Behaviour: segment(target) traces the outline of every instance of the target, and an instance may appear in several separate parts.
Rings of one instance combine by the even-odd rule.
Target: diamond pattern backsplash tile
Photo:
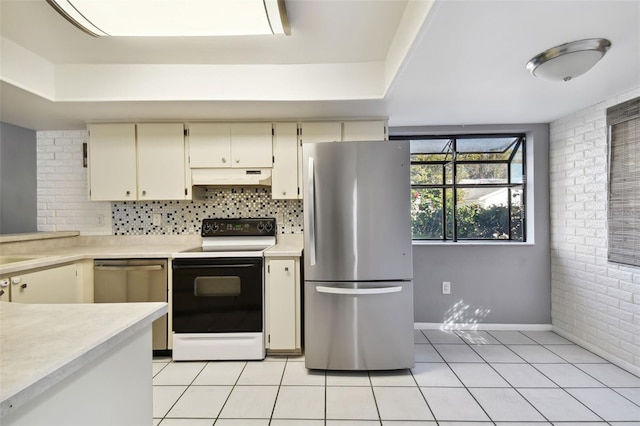
[[[112,202],[113,235],[146,235],[199,234],[201,229],[202,218],[233,218],[272,217],[276,219],[278,234],[303,233],[302,200],[271,200],[271,188],[207,188],[204,199],[200,201],[152,201]]]

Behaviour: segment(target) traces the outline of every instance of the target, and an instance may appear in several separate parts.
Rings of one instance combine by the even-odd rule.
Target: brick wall
[[[552,295],[552,322],[555,330],[634,371],[640,371],[640,268],[615,264],[607,262],[607,144],[606,107],[640,96],[639,88],[552,122],[550,126],[550,160]]]
[[[37,231],[64,231],[73,230],[88,235],[108,235],[112,234],[111,206],[110,202],[88,202],[87,169],[83,167],[83,154],[82,145],[86,140],[86,131],[38,131],[37,137]]]

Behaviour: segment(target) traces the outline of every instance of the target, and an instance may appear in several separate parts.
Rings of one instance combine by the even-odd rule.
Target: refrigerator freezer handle
[[[315,233],[316,229],[315,216],[315,174],[314,161],[313,156],[309,158],[308,170],[309,170],[307,179],[309,212],[309,236],[310,248],[309,246],[310,264],[312,266],[316,264],[316,237]]]
[[[385,294],[399,292],[403,290],[401,286],[388,287],[370,288],[355,289],[351,288],[341,288],[321,286],[317,286],[316,291],[320,293],[332,294],[351,295],[362,295],[381,294]]]

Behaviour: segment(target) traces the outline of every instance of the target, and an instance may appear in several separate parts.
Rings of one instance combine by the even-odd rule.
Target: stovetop
[[[262,252],[276,243],[276,223],[274,218],[224,218],[220,219],[214,218],[203,219],[201,234],[202,238],[202,246],[190,249],[174,254],[174,258],[241,257],[262,257]]]

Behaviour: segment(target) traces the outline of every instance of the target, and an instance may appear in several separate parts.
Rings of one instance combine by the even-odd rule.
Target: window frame
[[[637,225],[636,215],[640,212],[640,206],[635,197],[640,189],[640,174],[624,163],[628,155],[640,153],[640,146],[638,142],[638,129],[640,129],[640,96],[628,101],[609,107],[606,112],[607,128],[607,158],[607,262],[628,266],[640,267],[640,252],[638,245],[640,238],[635,232]],[[628,126],[628,129],[618,131],[618,126],[623,127]],[[622,150],[626,155],[616,154]]]
[[[416,238],[412,236],[413,242],[442,242],[447,243],[454,242],[485,243],[492,244],[497,243],[518,244],[527,243],[527,140],[525,132],[491,133],[416,135],[390,136],[389,140],[420,140],[449,139],[451,148],[450,159],[427,161],[415,161],[412,156],[410,165],[433,165],[440,164],[442,168],[442,184],[411,184],[411,189],[438,189],[442,191],[442,199],[441,238]],[[466,188],[507,188],[507,194],[508,239],[490,238],[458,238],[457,190]],[[513,145],[513,151],[507,159],[501,160],[495,159],[478,161],[457,159],[458,154],[483,153],[491,153],[491,151],[465,152],[458,152],[457,147],[458,140],[469,139],[512,138],[517,140],[508,146],[503,153]],[[505,164],[507,168],[507,176],[506,183],[490,183],[474,184],[457,182],[457,167],[461,164]],[[521,213],[522,239],[513,239],[512,234],[513,227],[512,218],[513,207],[511,193],[514,188],[521,190]],[[511,166],[512,161],[521,148],[522,162],[522,183],[512,183]],[[450,212],[453,218],[451,238],[448,234],[447,190],[451,190],[453,206]],[[451,183],[447,183],[446,174],[446,164],[452,164]]]

